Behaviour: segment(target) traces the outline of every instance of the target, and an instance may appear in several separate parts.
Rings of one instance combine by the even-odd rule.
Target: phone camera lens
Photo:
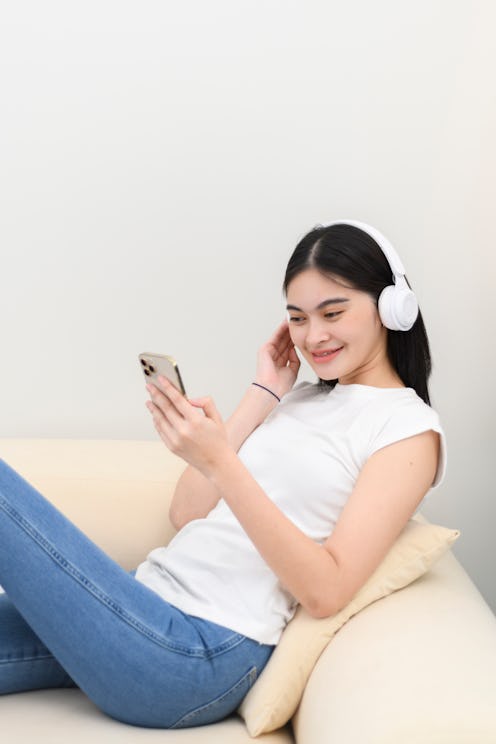
[[[149,373],[148,369],[144,369],[144,373],[146,376],[150,376],[150,371]]]
[[[151,365],[149,365],[149,369],[151,373],[155,373],[155,368]]]
[[[147,364],[146,360],[142,359],[140,359],[141,365],[144,367],[148,366],[147,365]]]

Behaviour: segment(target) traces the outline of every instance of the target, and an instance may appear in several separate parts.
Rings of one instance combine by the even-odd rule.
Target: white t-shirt
[[[392,443],[431,429],[441,434],[441,453],[433,489],[443,480],[446,464],[446,444],[437,413],[420,399],[412,388],[378,388],[356,384],[338,385],[332,390],[309,383],[301,383],[288,393],[266,419],[248,438],[239,451],[240,458],[267,495],[303,532],[318,543],[323,543],[331,533],[367,458],[376,451]],[[263,643],[277,644],[283,629],[294,613],[297,601],[284,589],[276,575],[262,558],[225,501],[221,499],[207,517],[189,522],[167,546],[153,550],[137,570],[136,578],[185,613],[210,620]]]

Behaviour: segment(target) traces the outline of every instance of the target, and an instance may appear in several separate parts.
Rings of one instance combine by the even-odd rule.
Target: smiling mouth
[[[320,352],[311,352],[313,360],[317,362],[322,361],[327,361],[335,356],[341,351],[343,347],[340,347],[336,349],[327,350]]]

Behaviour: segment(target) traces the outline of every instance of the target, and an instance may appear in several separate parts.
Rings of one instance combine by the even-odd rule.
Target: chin
[[[336,366],[331,369],[323,369],[321,365],[310,364],[311,368],[314,373],[320,380],[325,381],[332,381],[336,380],[344,374],[346,374],[346,372]]]
[[[314,373],[320,381],[325,382],[337,381],[340,376],[339,372],[326,373],[322,370],[312,368]]]

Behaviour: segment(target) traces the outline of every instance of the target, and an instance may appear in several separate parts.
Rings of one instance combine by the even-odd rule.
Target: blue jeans
[[[200,618],[186,615],[134,578],[111,559],[39,493],[0,459],[0,584],[7,594],[0,594],[0,694],[51,687],[78,687],[106,714],[125,723],[146,727],[178,728],[202,725],[220,720],[235,711],[267,662],[274,648]]]

